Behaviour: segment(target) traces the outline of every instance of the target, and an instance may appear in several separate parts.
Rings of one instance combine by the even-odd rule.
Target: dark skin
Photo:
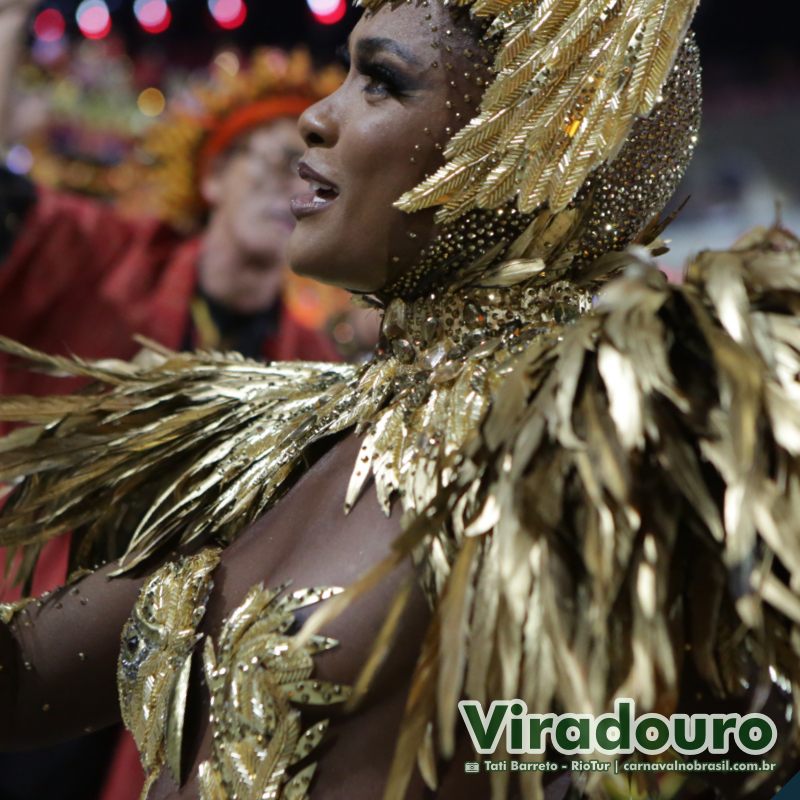
[[[443,164],[442,147],[452,134],[475,114],[478,95],[471,61],[458,54],[472,47],[475,52],[479,50],[437,2],[424,10],[415,4],[388,5],[361,20],[351,36],[349,46],[351,65],[347,79],[338,91],[306,111],[300,118],[300,127],[307,149],[302,161],[336,187],[338,194],[324,211],[300,219],[289,244],[290,263],[297,273],[362,292],[374,292],[384,287],[414,264],[421,250],[437,233],[432,209],[408,215],[394,207],[395,201]],[[442,48],[449,46],[454,51],[448,55]]]

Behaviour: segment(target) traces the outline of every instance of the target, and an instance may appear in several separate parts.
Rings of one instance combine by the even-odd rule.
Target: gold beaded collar
[[[467,356],[488,356],[501,345],[515,351],[514,342],[521,344],[550,331],[556,326],[572,321],[591,307],[593,289],[579,289],[569,282],[561,281],[537,286],[528,282],[510,287],[473,288],[455,292],[433,293],[413,301],[396,298],[386,307],[377,354],[379,358],[390,355],[407,365],[415,364],[420,369],[432,372],[434,382],[443,380],[453,369],[453,364]]]

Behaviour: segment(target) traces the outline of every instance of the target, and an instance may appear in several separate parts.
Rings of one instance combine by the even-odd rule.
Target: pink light
[[[78,7],[76,11],[76,20],[79,28],[85,37],[91,39],[101,39],[107,36],[112,27],[111,17],[107,4],[102,0],[85,0]]]
[[[142,28],[147,32],[153,34],[157,34],[167,30],[172,20],[172,15],[170,9],[165,0],[136,0],[134,7],[134,12]]]
[[[33,26],[34,34],[40,41],[50,43],[59,41],[63,36],[65,32],[65,21],[63,15],[56,9],[50,8],[42,11],[36,16]]]
[[[247,17],[247,7],[243,0],[208,0],[209,9],[217,24],[222,28],[228,30],[232,30],[241,26],[245,21]]]
[[[307,3],[316,21],[326,25],[333,25],[338,23],[344,18],[346,11],[346,0],[307,0]]]

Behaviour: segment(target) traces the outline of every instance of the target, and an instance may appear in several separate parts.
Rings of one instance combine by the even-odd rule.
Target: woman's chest
[[[350,586],[371,567],[390,555],[393,541],[400,532],[399,513],[388,517],[380,508],[373,492],[368,490],[348,514],[344,512],[345,496],[351,473],[358,457],[359,440],[350,435],[321,458],[271,510],[225,550],[214,576],[214,587],[201,628],[205,632],[213,632],[256,584],[272,588],[284,586],[291,592],[309,588],[336,589]],[[373,617],[365,610],[369,603],[358,602],[353,609],[360,624],[354,627],[350,612],[330,623],[331,636],[346,633],[339,646],[325,656],[326,671],[341,662],[348,653],[363,652],[362,644],[370,642],[380,619],[379,612]],[[382,605],[381,599],[393,596],[397,581],[391,581],[373,594],[373,604]],[[301,623],[314,609],[311,605],[296,609],[295,618]]]
[[[411,565],[403,565],[392,579],[350,606],[301,649],[293,650],[293,637],[305,617],[340,588],[345,587],[390,553],[392,541],[400,528],[395,520],[387,519],[369,491],[346,517],[342,511],[349,475],[358,453],[358,441],[344,440],[316,464],[273,509],[221,554],[219,566],[208,577],[214,582],[207,600],[189,675],[183,741],[164,742],[164,755],[181,748],[182,775],[191,779],[182,791],[197,792],[196,773],[226,776],[226,753],[235,750],[237,761],[248,760],[253,767],[254,782],[271,779],[257,777],[266,759],[275,758],[274,744],[280,737],[285,751],[280,760],[293,767],[308,760],[297,749],[310,748],[322,732],[317,723],[328,716],[338,717],[349,690],[367,659],[398,583],[413,578]],[[374,687],[375,696],[395,696],[410,674],[412,664],[399,657],[378,673]],[[406,636],[420,636],[426,615],[421,594],[415,600],[404,624]],[[178,786],[164,774],[153,789],[152,797],[170,797]],[[188,583],[178,575],[178,591]],[[168,693],[182,690],[174,681]]]

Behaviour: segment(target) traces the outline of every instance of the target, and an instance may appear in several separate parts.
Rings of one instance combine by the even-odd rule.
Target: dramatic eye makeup
[[[405,47],[392,39],[375,37],[359,39],[355,44],[352,58],[346,46],[339,49],[338,56],[348,70],[354,64],[357,72],[369,80],[363,90],[369,94],[390,95],[400,98],[408,96],[424,86],[424,79],[422,75],[418,75],[420,63],[416,56]]]

